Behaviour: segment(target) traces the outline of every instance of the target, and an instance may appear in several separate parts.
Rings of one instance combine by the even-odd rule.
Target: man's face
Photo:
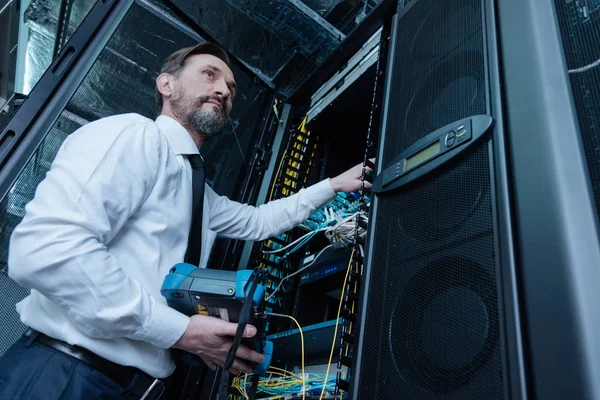
[[[190,57],[186,60],[186,64],[179,77],[175,78],[172,95],[169,100],[173,111],[185,126],[207,136],[214,136],[220,133],[226,125],[227,118],[232,108],[232,100],[236,93],[236,86],[232,71],[220,58],[206,54],[198,54]]]

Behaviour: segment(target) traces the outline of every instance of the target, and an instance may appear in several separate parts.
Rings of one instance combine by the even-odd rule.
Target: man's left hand
[[[361,180],[363,167],[363,163],[360,163],[341,174],[335,177],[330,179],[330,183],[333,189],[336,193],[341,192],[355,192],[359,190],[361,186]],[[364,188],[367,189],[372,187],[371,183],[365,180],[364,184]],[[365,173],[372,171],[371,167],[365,166],[366,170]],[[373,158],[369,160],[374,163],[375,159]]]

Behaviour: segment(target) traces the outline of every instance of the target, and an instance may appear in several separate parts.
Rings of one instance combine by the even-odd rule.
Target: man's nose
[[[215,90],[215,94],[217,94],[223,98],[223,100],[227,100],[231,95],[231,93],[228,86],[227,85],[224,80],[220,80],[216,83]]]

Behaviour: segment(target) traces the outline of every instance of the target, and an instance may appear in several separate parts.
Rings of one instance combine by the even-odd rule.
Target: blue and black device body
[[[219,318],[229,322],[235,323],[239,322],[241,309],[245,302],[251,287],[253,270],[227,271],[199,268],[191,264],[179,263],[172,267],[163,282],[161,293],[166,299],[169,306],[188,316],[197,314]],[[259,332],[252,338],[244,339],[241,343],[265,355],[265,361],[255,366],[254,373],[258,375],[265,375],[270,364],[273,346],[271,342],[265,340],[262,327],[262,322],[254,316],[264,301],[265,286],[258,283],[252,298],[252,309],[248,323],[254,325]]]

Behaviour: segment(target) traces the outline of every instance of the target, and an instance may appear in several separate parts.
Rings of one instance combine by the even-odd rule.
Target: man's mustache
[[[197,103],[197,106],[201,106],[204,103],[210,100],[216,101],[221,105],[221,109],[225,112],[225,101],[219,97],[215,96],[202,96],[197,99],[196,105]]]

